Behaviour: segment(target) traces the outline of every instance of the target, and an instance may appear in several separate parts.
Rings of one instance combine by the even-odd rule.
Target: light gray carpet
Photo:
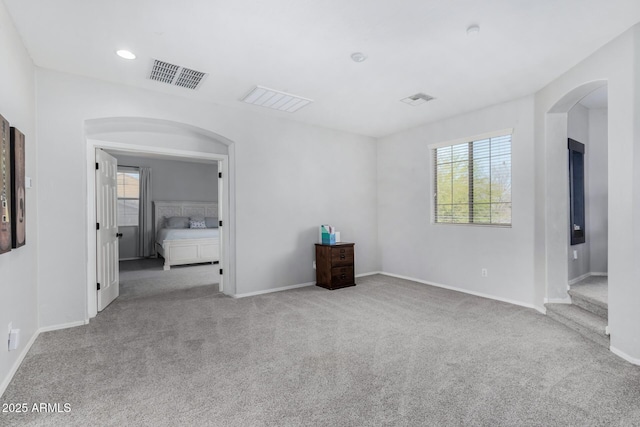
[[[1,402],[69,402],[73,410],[65,414],[0,414],[0,423],[11,425],[114,425],[309,426],[532,425],[539,426],[640,425],[640,370],[578,334],[532,310],[380,275],[357,279],[358,286],[334,291],[311,287],[236,300],[217,294],[214,286],[203,286],[144,297],[117,300],[87,326],[41,334],[3,397]]]
[[[174,266],[168,271],[163,270],[164,259],[159,258],[139,259],[141,260],[120,261],[119,266],[120,294],[119,299],[143,298],[166,293],[189,289],[195,286],[210,285],[214,284],[215,290],[218,290],[219,276],[219,265],[208,263],[178,266]]]
[[[608,304],[608,276],[591,276],[575,284],[571,285],[570,289],[573,293],[577,293],[595,303],[600,303],[606,307]]]

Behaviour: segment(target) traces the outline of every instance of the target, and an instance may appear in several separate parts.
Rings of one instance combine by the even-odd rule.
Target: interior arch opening
[[[568,93],[554,105],[547,115],[547,200],[557,200],[558,204],[550,204],[547,209],[547,297],[545,306],[548,314],[563,323],[579,327],[589,332],[589,338],[609,348],[608,325],[608,90],[606,81],[594,81],[581,86]]]
[[[216,181],[207,184],[197,183],[208,195],[216,193],[216,210],[219,206],[219,222],[225,226],[219,228],[220,240],[219,244],[220,252],[219,259],[213,260],[216,270],[224,271],[224,277],[220,276],[220,285],[223,292],[230,295],[235,294],[235,260],[233,256],[235,244],[233,229],[235,222],[235,213],[233,209],[234,194],[233,172],[230,166],[233,162],[234,149],[233,142],[213,132],[186,124],[163,120],[143,118],[118,117],[87,120],[84,125],[87,139],[88,224],[96,224],[97,211],[93,202],[97,197],[95,164],[96,160],[96,150],[101,150],[131,162],[137,159],[145,159],[159,167],[168,168],[167,165],[179,165],[183,168],[208,170],[207,175],[215,167]],[[97,252],[96,230],[89,225],[88,242],[89,253],[88,286],[88,313],[90,318],[96,315],[98,298],[95,285],[101,262],[96,256]],[[173,198],[178,200],[162,200],[162,202],[200,202],[205,200],[183,200],[186,196],[183,185],[182,190]],[[201,245],[184,249],[186,253],[206,251],[207,247]],[[171,177],[166,174],[182,175],[172,171],[164,171],[164,183],[171,182]],[[154,226],[153,234],[154,246],[157,231]],[[173,258],[177,265],[181,265],[181,260]],[[184,209],[195,209],[192,203]],[[198,254],[193,260],[201,260]],[[155,212],[154,203],[149,203]],[[155,217],[151,222],[156,225]]]

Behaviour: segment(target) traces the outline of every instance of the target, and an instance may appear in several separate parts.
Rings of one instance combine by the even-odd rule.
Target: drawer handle
[[[340,252],[343,253],[345,252],[345,249],[341,249]]]
[[[346,279],[346,274],[342,274],[341,277],[341,279]]]
[[[340,259],[345,259],[345,255],[343,254],[341,254],[340,257]]]

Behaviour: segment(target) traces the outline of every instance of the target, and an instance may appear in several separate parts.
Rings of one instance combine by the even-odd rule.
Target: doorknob
[[[123,234],[121,233],[116,233],[116,237],[119,238],[123,237]]]

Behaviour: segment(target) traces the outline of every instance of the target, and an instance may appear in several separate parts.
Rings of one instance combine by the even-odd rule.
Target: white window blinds
[[[511,133],[448,145],[433,147],[434,193],[434,217],[436,223],[451,223],[507,226],[511,225]]]

